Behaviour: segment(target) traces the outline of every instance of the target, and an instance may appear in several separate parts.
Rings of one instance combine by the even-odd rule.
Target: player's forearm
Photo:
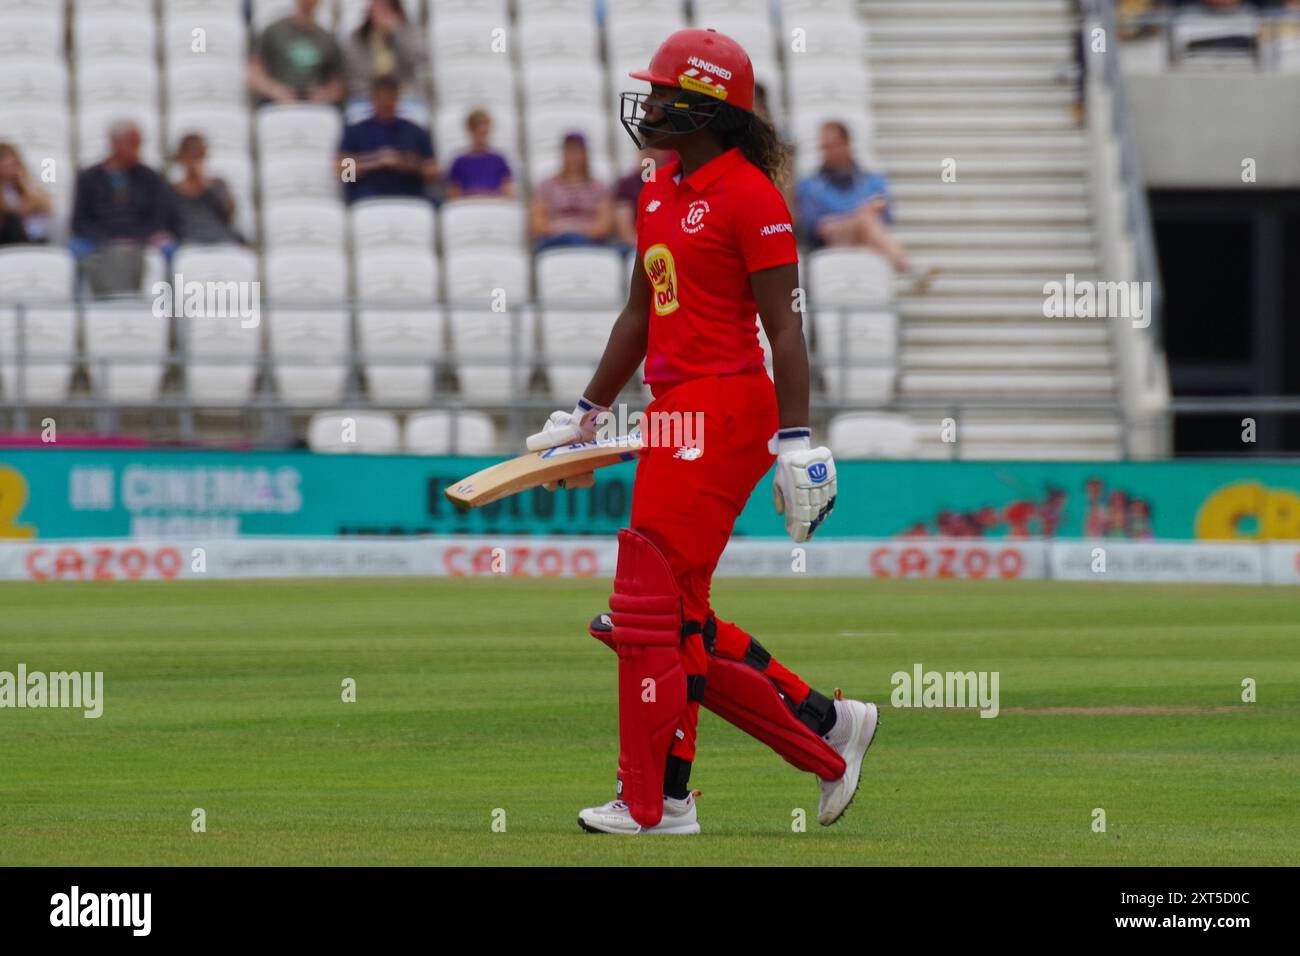
[[[645,355],[647,326],[644,317],[634,316],[626,309],[614,323],[606,347],[591,381],[583,395],[590,401],[603,406],[610,406],[636,370]]]
[[[779,424],[780,428],[803,427],[809,425],[809,405],[810,373],[806,344],[799,324],[793,323],[784,326],[775,339],[769,335],[779,412]]]

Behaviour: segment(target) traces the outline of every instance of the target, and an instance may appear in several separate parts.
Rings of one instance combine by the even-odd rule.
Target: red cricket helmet
[[[753,111],[755,81],[752,63],[743,48],[733,39],[712,29],[688,28],[673,33],[662,43],[652,58],[648,69],[629,74],[632,78],[656,84],[704,94],[746,111]]]

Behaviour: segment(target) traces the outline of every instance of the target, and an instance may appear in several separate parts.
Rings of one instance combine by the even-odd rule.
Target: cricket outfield
[[[691,783],[700,790],[701,837],[639,841],[582,833],[574,822],[578,809],[611,799],[617,747],[614,657],[585,633],[586,620],[606,604],[608,580],[408,579],[0,584],[0,672],[103,672],[102,716],[88,719],[77,709],[0,706],[0,861],[8,865],[760,864],[1293,865],[1300,863],[1295,794],[1300,793],[1300,604],[1292,588],[1029,582],[796,579],[715,581],[713,604],[817,688],[881,702],[883,719],[855,803],[836,827],[816,825],[817,783],[710,713],[702,713],[699,757]],[[976,708],[894,708],[892,674],[923,671],[997,673],[998,714],[985,720]],[[1245,680],[1254,681],[1256,702],[1243,702]],[[202,809],[206,832],[194,832],[194,810]],[[344,701],[346,680],[355,680],[355,702]]]

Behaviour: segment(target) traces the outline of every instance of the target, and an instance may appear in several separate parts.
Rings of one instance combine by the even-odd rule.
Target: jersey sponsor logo
[[[645,271],[652,288],[654,309],[656,314],[661,316],[670,314],[678,309],[680,304],[677,295],[678,282],[674,259],[666,244],[656,244],[646,250],[643,260]]]
[[[652,200],[645,206],[645,213],[652,213],[658,209],[661,204],[659,200]]]
[[[768,236],[783,233],[792,233],[792,224],[787,222],[785,223],[775,223],[764,226],[760,230],[760,236]]]
[[[695,56],[690,56],[687,61],[689,65],[695,68],[714,75],[725,80],[731,80],[732,72],[715,64]]]
[[[704,226],[704,217],[710,210],[709,203],[705,200],[696,200],[691,203],[681,221],[681,229],[688,234],[698,233]]]

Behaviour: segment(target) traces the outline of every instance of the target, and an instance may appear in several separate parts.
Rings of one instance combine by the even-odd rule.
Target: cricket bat
[[[637,457],[642,445],[641,436],[635,432],[626,436],[598,439],[531,452],[489,467],[465,478],[445,490],[445,496],[460,508],[473,509],[547,483],[562,480]]]

